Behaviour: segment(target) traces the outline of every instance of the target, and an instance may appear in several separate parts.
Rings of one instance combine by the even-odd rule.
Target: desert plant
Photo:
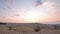
[[[54,24],[54,29],[57,30],[60,28],[59,26],[55,25]]]
[[[6,25],[6,23],[4,23],[0,22],[0,25]]]
[[[41,31],[40,30],[40,28],[38,24],[35,28],[35,32]]]
[[[13,28],[11,27],[10,26],[8,30],[11,30]]]

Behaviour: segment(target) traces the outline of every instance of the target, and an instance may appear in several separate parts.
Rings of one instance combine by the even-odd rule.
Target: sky
[[[60,24],[60,0],[0,0],[0,22],[6,22],[19,23],[35,23],[36,22],[40,23],[49,22],[59,22]]]

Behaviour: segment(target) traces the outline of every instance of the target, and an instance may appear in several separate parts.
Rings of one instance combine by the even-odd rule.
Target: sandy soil
[[[26,23],[26,27],[24,24],[23,28],[20,24],[20,26],[12,25],[14,26],[11,25],[9,26],[5,25],[0,25],[0,34],[60,34],[60,30],[56,30],[46,29],[42,29],[38,32],[35,32],[34,30],[34,26],[30,26],[29,24],[29,28]],[[12,27],[10,31],[9,28],[9,27],[11,26]],[[33,25],[33,24],[32,23],[32,25]]]

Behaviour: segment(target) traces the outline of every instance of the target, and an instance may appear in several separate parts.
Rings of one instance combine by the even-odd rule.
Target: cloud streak
[[[42,5],[44,3],[40,0],[37,0],[36,2],[36,6]]]

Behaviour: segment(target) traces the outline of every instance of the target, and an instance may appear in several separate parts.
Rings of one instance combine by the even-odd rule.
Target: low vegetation
[[[34,29],[35,29],[35,32],[37,32],[41,30],[38,24]]]
[[[0,22],[0,25],[6,25],[6,23],[4,23]]]
[[[56,25],[54,25],[54,29],[57,30],[59,30],[60,28],[60,26]]]

